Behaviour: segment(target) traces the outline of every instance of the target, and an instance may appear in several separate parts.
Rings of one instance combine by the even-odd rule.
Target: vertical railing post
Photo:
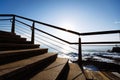
[[[13,15],[12,23],[11,32],[14,33],[15,33],[15,15]]]
[[[78,63],[80,66],[81,68],[82,66],[82,49],[81,42],[81,38],[79,36],[78,43],[79,41],[78,48]]]
[[[32,30],[31,39],[31,43],[34,44],[34,39],[35,31],[34,33],[35,29],[34,31],[35,26],[35,22],[33,22],[32,26]]]
[[[81,38],[79,36],[78,43],[79,41],[78,48],[78,63],[81,69],[83,74],[86,76],[84,71],[83,67],[82,56],[82,47]],[[85,76],[86,79],[84,80],[87,80],[87,78]]]

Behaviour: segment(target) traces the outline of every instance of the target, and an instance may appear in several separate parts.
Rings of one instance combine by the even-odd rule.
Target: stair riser
[[[26,49],[39,48],[39,45],[27,46],[28,45],[24,46],[1,46],[0,44],[0,51],[11,50],[15,50]]]
[[[24,44],[30,44],[31,42],[30,41],[26,41],[26,38],[22,38],[18,35],[12,33],[1,31],[0,32],[0,43],[11,43]]]
[[[55,80],[67,80],[67,78],[69,70],[69,66],[68,61],[58,76]]]
[[[10,43],[23,44],[31,44],[31,42],[29,41],[15,40],[4,40],[0,39],[0,43]]]
[[[0,39],[3,40],[19,40],[26,41],[26,38],[13,37],[1,37],[0,35]]]
[[[7,74],[3,75],[1,78],[1,80],[14,80],[12,79],[17,80],[29,80],[32,76],[36,74],[40,71],[44,69],[46,67],[51,63],[54,61],[55,61],[55,60],[57,57],[57,55],[53,55],[55,56],[51,56],[42,60],[41,62],[41,60],[35,63],[31,64],[19,69]]]
[[[26,39],[24,38],[20,38],[16,39],[12,38],[0,38],[0,42],[11,42],[20,41],[24,41],[25,43]]]
[[[6,32],[1,32],[0,30],[0,35],[8,35],[9,36],[10,35],[15,36],[17,34]]]
[[[0,31],[0,38],[9,39],[13,38],[14,39],[22,39],[26,40],[26,38],[21,38],[20,36],[13,33],[8,32]]]
[[[47,53],[48,50],[46,49],[41,50],[30,51],[22,52],[18,52],[10,54],[8,53],[9,54],[4,54],[0,55],[0,65],[3,64],[4,64],[15,61],[27,58],[34,56],[36,56],[42,54]]]
[[[0,35],[0,38],[22,38],[18,35]]]

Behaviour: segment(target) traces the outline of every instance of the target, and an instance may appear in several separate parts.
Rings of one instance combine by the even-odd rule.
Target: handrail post
[[[12,23],[11,32],[14,33],[15,33],[15,15],[13,15]]]
[[[34,30],[35,26],[35,22],[33,22],[32,26],[32,30],[31,39],[31,43],[34,44],[34,38],[35,32],[34,34],[35,28]]]
[[[82,49],[81,42],[81,38],[79,36],[78,42],[79,40],[78,49],[78,63],[80,66],[81,68],[82,66]]]

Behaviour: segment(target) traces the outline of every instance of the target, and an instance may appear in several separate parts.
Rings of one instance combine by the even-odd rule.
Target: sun
[[[75,22],[70,18],[65,18],[67,19],[61,19],[60,23],[58,24],[62,25],[60,26],[68,30],[74,30],[75,26]]]

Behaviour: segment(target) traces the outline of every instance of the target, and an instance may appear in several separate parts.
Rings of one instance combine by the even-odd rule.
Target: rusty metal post
[[[79,36],[78,42],[79,40],[78,49],[78,63],[82,68],[82,51],[81,42],[81,38]]]
[[[34,44],[34,39],[35,31],[34,33],[35,29],[34,30],[35,26],[35,22],[33,22],[32,26],[32,30],[31,39],[31,43]]]
[[[11,32],[14,33],[15,33],[15,15],[13,15],[12,23]]]

